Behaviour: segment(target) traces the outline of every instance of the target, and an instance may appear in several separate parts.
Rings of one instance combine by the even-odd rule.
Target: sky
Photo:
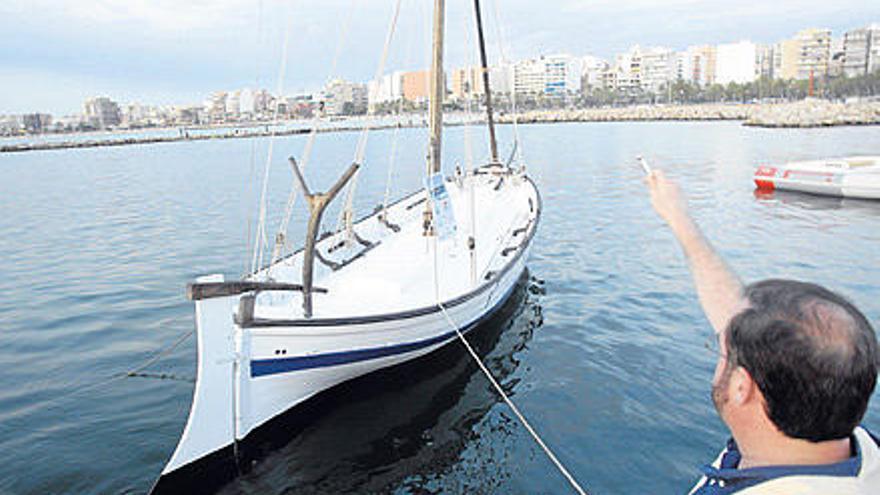
[[[212,91],[256,87],[289,94],[315,90],[334,77],[364,82],[374,78],[397,0],[1,0],[0,7],[0,114],[42,111],[58,115],[81,112],[83,99],[104,94],[118,101],[165,105],[202,102]],[[733,0],[482,0],[490,61],[519,59],[551,53],[590,54],[608,59],[636,44],[681,49],[694,44],[734,42],[745,39],[763,43],[779,41],[806,27],[829,27],[835,35],[880,20],[880,2],[873,0],[796,1],[788,0],[738,2]],[[428,67],[431,0],[401,0],[400,14],[389,50],[385,72]],[[447,0],[446,68],[477,64],[471,0]]]

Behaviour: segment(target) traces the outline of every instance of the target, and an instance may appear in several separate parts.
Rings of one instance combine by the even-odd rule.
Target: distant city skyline
[[[273,0],[200,0],[181,4],[167,0],[97,0],[84,4],[70,0],[7,0],[0,5],[0,26],[4,33],[4,50],[0,51],[0,114],[42,112],[60,115],[81,112],[85,98],[104,94],[120,102],[136,101],[159,105],[200,103],[212,90],[262,86],[275,93],[284,35],[284,19],[290,19],[286,78],[281,93],[290,94],[320,89],[332,76],[364,82],[373,78],[394,2],[355,0],[305,0],[289,3]],[[680,51],[690,45],[728,43],[746,39],[763,44],[779,41],[806,27],[830,28],[835,36],[880,18],[880,2],[851,1],[825,2],[787,1],[741,6],[722,1],[676,0],[659,4],[646,0],[554,1],[538,3],[526,0],[483,0],[491,60],[499,60],[496,6],[505,32],[507,58],[513,60],[560,52],[611,59],[633,45],[669,47]],[[430,1],[403,0],[400,20],[386,71],[426,67]],[[472,34],[471,2],[447,2],[447,69],[473,64],[477,61],[475,53],[462,47]],[[330,70],[343,30],[346,41],[332,74]]]

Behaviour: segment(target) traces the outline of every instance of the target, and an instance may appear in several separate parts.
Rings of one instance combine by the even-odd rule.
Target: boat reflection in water
[[[461,469],[461,455],[470,446],[480,448],[481,427],[476,427],[501,400],[458,340],[427,356],[353,380],[322,393],[273,423],[271,430],[251,441],[239,453],[239,465],[243,474],[221,489],[219,493],[309,493],[386,492],[402,485],[412,488],[444,482],[440,477],[454,467]],[[531,339],[534,329],[542,325],[540,298],[543,283],[530,277],[525,271],[510,298],[494,316],[467,334],[469,341],[504,388],[510,391],[518,381],[508,381],[519,365],[517,355]],[[496,470],[507,469],[514,461],[495,457],[489,467],[497,472],[481,474],[469,472],[452,487],[434,487],[443,491],[467,491],[469,487],[489,491],[506,477]],[[497,439],[493,439],[493,455],[499,455]],[[505,423],[501,428],[514,430],[517,425]]]
[[[873,200],[837,197],[812,194],[803,192],[789,191],[767,191],[756,189],[753,193],[756,200],[761,203],[772,204],[780,203],[789,206],[805,210],[835,210],[844,208],[880,214],[880,202]]]

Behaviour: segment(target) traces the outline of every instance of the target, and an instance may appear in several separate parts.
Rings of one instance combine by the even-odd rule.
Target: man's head
[[[731,380],[753,381],[763,397],[762,408],[768,419],[786,436],[815,442],[843,438],[849,435],[861,420],[877,381],[878,346],[875,334],[865,316],[843,297],[814,284],[785,280],[766,280],[748,286],[745,291],[749,306],[732,319],[722,339],[722,356],[713,386],[713,399],[723,418],[730,396]]]

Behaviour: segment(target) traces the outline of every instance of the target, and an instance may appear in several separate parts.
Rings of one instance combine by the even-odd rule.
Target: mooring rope
[[[52,406],[62,400],[89,390],[93,390],[130,377],[142,377],[159,378],[171,380],[195,382],[194,380],[167,373],[158,374],[154,373],[147,373],[143,371],[173,351],[195,333],[195,329],[191,329],[178,337],[174,342],[158,351],[141,364],[127,371],[115,373],[110,375],[104,379],[94,383],[88,384],[73,388],[62,394],[55,397],[44,403],[45,406]]]
[[[433,242],[434,252],[434,282],[437,304],[450,327],[455,333],[482,372],[503,400],[510,408],[521,423],[555,466],[579,495],[587,495],[587,493],[547,445],[510,398],[485,365],[452,318],[441,301],[439,293],[438,266],[438,243],[436,235]]]
[[[449,324],[454,330],[457,336],[483,373],[504,401],[510,408],[524,427],[576,492],[581,495],[587,495],[587,493],[542,439],[495,379],[465,337],[458,326],[452,319],[443,305],[438,302],[438,306]]]

